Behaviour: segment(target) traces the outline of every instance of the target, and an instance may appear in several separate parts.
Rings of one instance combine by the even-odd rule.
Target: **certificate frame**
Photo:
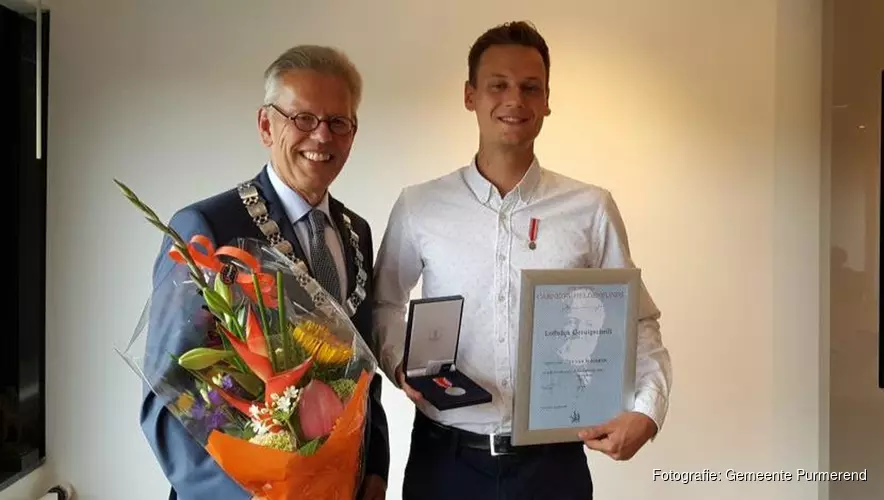
[[[515,392],[513,399],[513,418],[511,442],[515,446],[572,442],[579,442],[578,432],[587,427],[599,424],[618,413],[631,410],[634,402],[635,384],[636,349],[640,296],[642,292],[641,269],[625,268],[524,269],[521,274],[520,314]],[[622,372],[616,373],[619,380],[619,405],[609,410],[607,416],[600,421],[585,421],[575,424],[533,429],[530,424],[531,416],[532,391],[543,389],[533,387],[535,332],[535,297],[538,287],[548,287],[565,286],[577,288],[590,288],[602,285],[620,285],[627,295],[624,299],[621,332],[618,341],[622,343],[622,359],[620,363]]]

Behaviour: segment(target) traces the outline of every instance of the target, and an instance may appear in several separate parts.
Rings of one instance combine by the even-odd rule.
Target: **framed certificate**
[[[561,269],[523,270],[521,276],[521,305],[512,443],[517,446],[523,445],[580,441],[577,435],[580,429],[602,423],[632,408],[634,396],[638,305],[641,286],[641,273],[639,269],[606,268],[602,269]]]

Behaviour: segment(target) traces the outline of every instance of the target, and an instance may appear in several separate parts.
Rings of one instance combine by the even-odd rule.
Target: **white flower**
[[[285,397],[292,399],[297,399],[298,396],[300,392],[301,391],[293,386],[290,386],[285,389],[284,393]]]
[[[254,417],[258,417],[260,414],[260,410],[257,405],[252,405],[249,409],[250,414]]]
[[[300,394],[300,390],[292,386],[286,388],[281,398],[274,394],[272,397],[273,401],[271,406],[274,410],[289,413],[294,409],[298,402]]]
[[[279,410],[284,412],[288,412],[291,407],[291,400],[286,397],[276,401],[275,407]]]
[[[269,433],[270,429],[263,421],[259,420],[252,420],[252,426],[258,436],[260,436]]]

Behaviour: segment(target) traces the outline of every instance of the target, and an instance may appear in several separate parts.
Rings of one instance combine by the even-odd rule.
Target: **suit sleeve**
[[[180,500],[202,500],[206,499],[249,500],[252,496],[226,474],[206,451],[200,443],[166,408],[167,397],[162,392],[162,386],[158,386],[159,395],[146,385],[140,415],[140,422],[143,432],[163,471]],[[171,371],[162,364],[169,362],[168,352],[179,354],[200,344],[202,340],[199,334],[202,330],[192,324],[195,317],[200,317],[199,303],[193,293],[189,303],[183,301],[182,289],[170,282],[185,273],[167,255],[172,241],[166,236],[163,241],[160,253],[155,262],[153,277],[154,293],[152,297],[145,355],[145,374],[149,377],[171,376]],[[195,211],[180,211],[172,218],[170,225],[186,242],[197,233],[215,240],[203,216]],[[176,307],[163,306],[175,302]]]
[[[382,395],[382,376],[377,372],[373,377],[370,387],[370,424],[367,454],[366,475],[376,475],[388,481],[390,454],[389,436],[387,419],[381,399]],[[370,227],[366,226],[367,242],[366,250],[368,257],[365,262],[373,263],[374,259],[373,245]],[[372,335],[370,347],[374,350],[377,339]],[[370,326],[372,312],[370,310],[368,323]],[[372,272],[369,268],[368,274],[371,280]],[[368,283],[369,291],[372,284]]]

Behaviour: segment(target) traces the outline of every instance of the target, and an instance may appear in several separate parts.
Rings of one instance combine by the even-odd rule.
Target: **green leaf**
[[[258,377],[251,373],[243,373],[231,371],[227,373],[244,389],[252,395],[256,397],[260,395],[263,389],[264,384]]]
[[[323,438],[316,438],[299,448],[298,453],[303,456],[310,456],[314,454],[320,447],[322,443]]]
[[[235,327],[233,325],[235,321],[234,317],[226,313],[223,314],[223,319],[222,323],[226,328],[229,331],[235,331]]]
[[[232,314],[232,310],[230,306],[218,293],[213,290],[207,288],[203,290],[203,296],[207,305],[216,315],[221,316],[225,314]]]
[[[281,371],[280,366],[279,359],[274,349],[270,337],[272,333],[269,329],[268,320],[268,311],[265,306],[263,296],[260,287],[257,274],[252,274],[253,287],[256,295],[257,307],[256,313],[265,339],[268,355],[275,374]]]
[[[126,197],[131,200],[136,198],[135,193],[126,185],[120,181],[114,178],[114,183],[119,187]]]
[[[203,347],[199,347],[191,350],[182,355],[178,360],[179,365],[190,370],[201,370],[209,367],[219,362],[234,357],[233,352]]]
[[[247,315],[247,311],[248,311],[247,307],[244,306],[239,308],[240,309],[236,312],[237,320],[239,325],[245,325],[246,323]]]
[[[256,432],[252,426],[249,421],[245,421],[238,426],[239,428],[240,438],[245,440],[249,440],[255,436]]]
[[[228,285],[225,284],[221,278],[220,273],[214,277],[214,290],[230,307],[232,300],[232,293]]]
[[[178,233],[174,229],[163,223],[155,212],[143,202],[138,197],[130,188],[118,180],[114,179],[114,181],[129,201],[145,215],[145,219],[154,226],[173,240],[174,245],[182,254],[187,264],[196,283],[202,290],[209,286],[202,277],[198,267],[193,259],[186,250],[186,244]]]
[[[148,218],[145,219],[162,232],[166,232],[166,226],[160,222],[156,220]]]
[[[284,369],[288,369],[295,366],[293,363],[294,359],[293,344],[292,336],[289,330],[290,326],[287,320],[285,310],[285,300],[282,277],[282,271],[277,271],[276,276],[277,294],[278,334],[282,340],[282,345],[284,350],[283,357],[283,361]]]

